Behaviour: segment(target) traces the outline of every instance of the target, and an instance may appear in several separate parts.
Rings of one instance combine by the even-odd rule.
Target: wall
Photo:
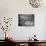
[[[39,40],[44,40],[45,39],[45,35],[46,33],[45,33],[45,28],[44,28],[45,27],[45,16],[44,15],[46,15],[45,11],[46,12],[46,6],[43,4],[42,7],[39,7],[39,8],[34,8],[30,6],[29,1],[28,0],[0,0],[0,19],[1,17],[6,16],[6,17],[13,17],[13,22],[12,22],[12,25],[10,31],[7,32],[10,33],[13,37],[16,37],[17,40],[26,40],[29,39],[29,37],[32,37],[35,34],[37,35],[37,37]],[[35,15],[35,26],[34,27],[20,27],[18,26],[18,14],[34,14]],[[0,39],[4,39],[4,37],[0,36]],[[2,35],[2,32],[4,34],[2,31],[0,31],[0,35]],[[45,34],[44,33],[45,33]]]

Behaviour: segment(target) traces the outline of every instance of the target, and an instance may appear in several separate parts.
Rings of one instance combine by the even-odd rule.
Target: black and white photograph
[[[18,14],[18,26],[34,26],[34,14]]]

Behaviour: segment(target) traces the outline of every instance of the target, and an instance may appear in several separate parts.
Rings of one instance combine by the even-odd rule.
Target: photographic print
[[[18,26],[34,26],[34,14],[18,14]]]

